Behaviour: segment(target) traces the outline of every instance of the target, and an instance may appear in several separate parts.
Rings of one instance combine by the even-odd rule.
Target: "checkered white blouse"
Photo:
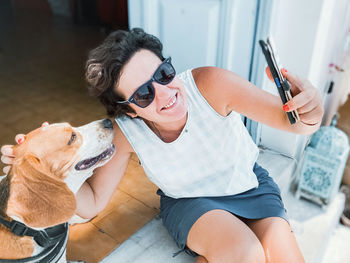
[[[129,141],[139,158],[147,176],[154,183],[167,195],[174,198],[208,196],[221,196],[237,194],[258,186],[257,178],[253,171],[253,167],[258,157],[259,150],[251,138],[238,113],[233,111],[225,118],[215,111],[201,94],[194,81],[191,70],[188,70],[178,75],[185,85],[188,97],[188,117],[186,125],[178,138],[170,143],[166,143],[156,136],[143,120],[138,118],[132,119],[126,116],[120,117],[115,120]]]

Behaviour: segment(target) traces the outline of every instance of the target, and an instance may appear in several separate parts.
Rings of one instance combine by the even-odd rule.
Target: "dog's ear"
[[[40,161],[40,159],[32,155],[27,155],[13,164],[12,175],[10,186],[10,194],[7,209],[7,215],[15,217],[21,218],[26,225],[32,227],[50,227],[67,221],[74,215],[76,208],[76,200],[74,195],[63,181],[57,178],[48,171],[45,170]]]

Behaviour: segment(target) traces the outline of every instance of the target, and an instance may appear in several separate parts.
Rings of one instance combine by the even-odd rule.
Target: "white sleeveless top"
[[[162,141],[146,124],[142,119],[136,118],[132,119],[126,116],[116,118],[117,123],[135,151],[148,178],[162,190],[166,195],[174,198],[208,196],[221,196],[237,194],[258,186],[258,182],[253,167],[258,157],[259,152],[258,148],[251,138],[238,113],[233,111],[226,117],[221,116],[213,109],[199,91],[194,80],[190,69],[178,75],[186,88],[188,99],[188,114],[187,121],[180,135],[175,141],[168,143]]]

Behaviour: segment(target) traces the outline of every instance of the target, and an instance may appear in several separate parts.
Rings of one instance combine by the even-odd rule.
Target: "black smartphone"
[[[269,68],[271,72],[273,78],[276,85],[283,104],[287,103],[292,97],[290,90],[290,85],[288,81],[284,78],[279,68],[277,63],[275,54],[276,54],[273,47],[273,43],[269,37],[266,42],[264,40],[260,40],[259,43],[261,47]],[[295,124],[296,122],[300,120],[299,117],[298,112],[295,110],[291,112],[286,112],[286,113],[291,124]]]

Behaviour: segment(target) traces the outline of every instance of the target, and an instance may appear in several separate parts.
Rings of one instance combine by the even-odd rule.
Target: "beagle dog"
[[[115,153],[115,148],[112,143],[113,135],[113,124],[108,118],[75,128],[67,123],[53,124],[39,128],[27,134],[24,142],[14,147],[15,158],[10,171],[0,182],[0,218],[13,222],[17,221],[34,230],[43,230],[65,223],[75,214],[76,206],[75,194],[86,180],[93,174],[93,170],[109,161]],[[12,260],[30,258],[42,252],[44,248],[37,243],[35,238],[26,235],[22,236],[15,235],[4,225],[0,224],[0,259]],[[42,261],[27,261],[31,262],[44,262]]]

